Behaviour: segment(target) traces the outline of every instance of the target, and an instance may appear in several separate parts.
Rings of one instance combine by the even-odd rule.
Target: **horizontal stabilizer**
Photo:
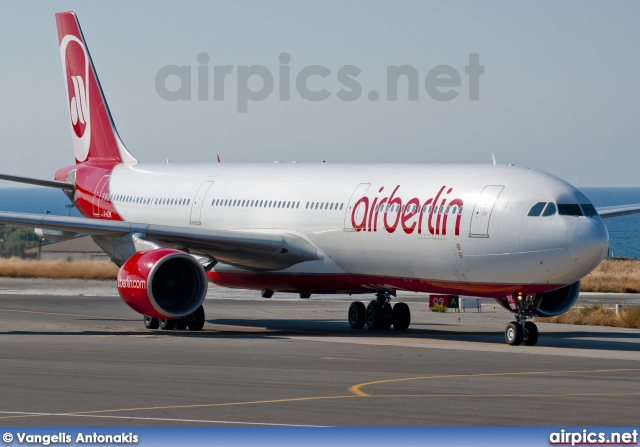
[[[56,188],[72,191],[75,189],[75,185],[68,183],[48,180],[29,178],[3,174],[0,174],[0,180],[3,180],[15,182],[35,185]]]

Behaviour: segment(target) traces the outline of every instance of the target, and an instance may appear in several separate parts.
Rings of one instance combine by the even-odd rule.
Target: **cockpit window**
[[[590,217],[597,216],[598,214],[595,208],[592,204],[582,204],[581,206],[584,212],[585,216]]]
[[[546,204],[546,202],[537,202],[531,209],[528,214],[528,216],[540,216],[540,215]]]
[[[554,215],[556,212],[556,207],[554,203],[553,202],[549,202],[542,215],[544,217]]]
[[[573,216],[583,216],[583,214],[582,210],[578,204],[558,204],[558,211],[560,215]]]

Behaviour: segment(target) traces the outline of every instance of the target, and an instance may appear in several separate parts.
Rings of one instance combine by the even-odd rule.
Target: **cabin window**
[[[588,217],[592,217],[598,215],[597,211],[593,205],[591,204],[582,204],[581,206],[584,212],[584,215]]]
[[[559,215],[578,216],[583,216],[583,214],[582,210],[578,204],[558,204],[557,207]]]
[[[550,216],[555,214],[556,212],[556,207],[554,203],[553,202],[549,202],[546,207],[542,215],[544,217]]]
[[[538,202],[531,208],[528,214],[528,216],[534,217],[536,216],[540,216],[546,204],[546,202]]]

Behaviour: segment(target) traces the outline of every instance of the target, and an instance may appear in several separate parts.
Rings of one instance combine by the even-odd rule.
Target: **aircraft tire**
[[[203,328],[205,321],[205,312],[202,304],[196,311],[187,318],[187,325],[190,331],[199,331]]]
[[[188,323],[187,319],[185,318],[181,318],[176,321],[176,324],[175,329],[178,330],[183,330],[187,329]]]
[[[165,330],[174,330],[176,326],[177,320],[173,319],[160,319],[159,322],[160,329]]]
[[[366,309],[365,318],[365,323],[368,329],[372,330],[381,329],[383,321],[384,315],[384,308],[375,300],[370,302]]]
[[[147,329],[158,329],[159,327],[159,320],[156,318],[145,315],[144,314],[143,319],[144,324]]]
[[[537,343],[539,336],[539,332],[537,327],[534,322],[526,321],[525,326],[523,337],[523,341],[524,345],[529,346],[533,346]]]
[[[393,313],[391,305],[387,302],[385,302],[382,306],[382,320],[380,325],[380,329],[389,329],[393,323]]]
[[[522,327],[519,323],[515,322],[511,322],[506,326],[505,333],[505,339],[508,345],[516,346],[520,345],[523,341],[523,332]]]
[[[348,314],[348,320],[349,324],[352,329],[362,329],[365,325],[365,320],[366,308],[363,302],[352,302],[349,307]]]
[[[393,325],[395,330],[407,330],[410,324],[411,318],[410,310],[408,305],[403,302],[398,302],[393,307]]]

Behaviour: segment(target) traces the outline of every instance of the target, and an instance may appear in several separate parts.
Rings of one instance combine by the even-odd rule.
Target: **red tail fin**
[[[119,137],[112,119],[76,15],[72,12],[56,13],[56,18],[60,49],[68,101],[69,116],[76,163],[88,162],[101,164],[136,163],[136,159],[129,153]]]

